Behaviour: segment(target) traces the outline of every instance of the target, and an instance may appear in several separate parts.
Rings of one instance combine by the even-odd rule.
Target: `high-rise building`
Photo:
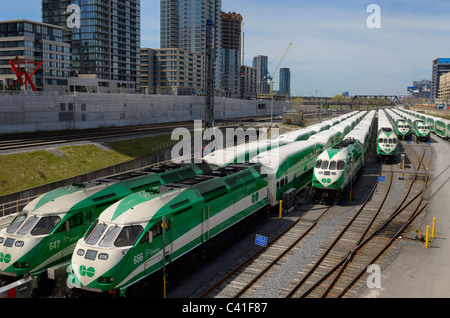
[[[432,69],[432,73],[431,94],[431,99],[433,103],[438,97],[439,92],[440,76],[448,72],[450,72],[450,58],[438,58],[434,60],[433,59]]]
[[[32,77],[33,82],[37,90],[41,91],[46,90],[52,90],[64,92],[68,86],[68,79],[70,75],[70,45],[63,42],[63,36],[64,28],[39,22],[21,19],[17,20],[0,21],[0,88],[8,88],[15,82],[16,76],[11,67],[9,61],[17,57],[35,62],[45,62]],[[37,65],[30,65],[24,67],[28,74],[32,73]]]
[[[222,88],[225,92],[226,96],[233,97],[238,97],[240,88],[239,82],[240,74],[241,37],[242,23],[243,19],[241,15],[234,12],[224,13],[226,12],[221,12],[222,20],[222,60],[221,64],[222,70]]]
[[[253,58],[253,68],[255,68],[257,73],[257,93],[258,95],[263,94],[270,94],[270,86],[266,78],[265,78],[268,74],[268,57],[266,56],[259,55]]]
[[[176,48],[202,54],[204,59],[206,55],[206,44],[207,24],[208,20],[212,21],[215,27],[213,39],[215,52],[215,86],[218,91],[221,87],[221,69],[220,65],[221,61],[221,13],[220,15],[222,0],[161,0],[160,5],[161,15],[161,26],[160,30],[161,42],[161,49],[165,49]]]
[[[186,95],[201,94],[203,89],[202,84],[202,65],[203,60],[201,54],[180,49],[158,49],[142,48],[141,53],[141,91],[147,93],[153,94]]]
[[[140,73],[140,0],[98,0],[94,1],[74,0],[42,0],[42,16],[45,23],[53,24],[67,28],[67,20],[70,14],[66,12],[69,5],[74,4],[79,6],[81,10],[81,28],[74,28],[67,32],[64,39],[71,44],[72,52],[72,69],[78,74],[90,74],[99,79],[107,79],[121,81],[118,85],[123,87],[139,89]]]
[[[243,99],[256,99],[257,97],[257,92],[256,88],[257,84],[257,73],[255,68],[253,68],[246,66],[241,66],[240,69],[240,98]]]
[[[289,68],[281,68],[279,72],[280,72],[279,83],[279,94],[283,95],[287,95],[289,99],[291,92],[291,85],[290,87],[291,79],[291,73]]]

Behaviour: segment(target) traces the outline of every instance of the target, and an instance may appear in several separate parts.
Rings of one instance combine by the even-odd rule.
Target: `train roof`
[[[330,139],[332,137],[336,135],[337,134],[341,133],[340,131],[336,130],[327,130],[319,133],[310,137],[308,140],[315,141],[316,141],[322,144],[326,144]]]
[[[353,139],[348,139],[350,140],[346,140],[342,141],[336,145],[327,149],[322,153],[318,156],[317,160],[322,159],[322,160],[326,159],[326,160],[334,158],[336,158],[339,160],[345,160],[345,158],[351,156],[351,154],[361,150],[363,148],[362,147],[361,143],[357,140]]]
[[[178,188],[166,193],[155,195],[145,191],[128,196],[109,207],[99,216],[99,222],[112,223],[123,225],[130,224],[146,223],[150,221],[157,212],[164,206],[170,202],[187,189],[188,188]]]
[[[294,155],[305,150],[312,148],[319,144],[318,141],[309,140],[303,141],[299,141],[279,147],[273,150],[262,153],[250,160],[251,163],[261,163],[264,168],[269,169],[273,174],[278,168],[285,160]]]
[[[209,164],[221,167],[234,163],[234,160],[248,153],[254,153],[255,156],[259,151],[266,151],[272,147],[276,147],[280,144],[275,140],[258,140],[247,143],[238,145],[233,147],[229,147],[217,150],[203,157],[202,159]]]
[[[296,129],[298,130],[290,131],[288,132],[283,134],[278,137],[271,140],[271,141],[276,142],[281,142],[279,143],[288,142],[293,142],[297,141],[296,139],[307,135],[311,135],[311,133],[315,133],[315,132],[310,130],[304,129]]]

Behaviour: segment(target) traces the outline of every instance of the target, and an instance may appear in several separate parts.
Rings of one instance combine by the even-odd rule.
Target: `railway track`
[[[422,157],[418,157],[411,146],[408,154],[414,167],[414,173],[408,185],[403,187],[403,194],[392,196],[394,186],[398,192],[399,185],[397,175],[392,166],[386,171],[382,171],[381,175],[385,177],[386,182],[377,183],[364,203],[353,212],[351,217],[331,239],[323,253],[318,253],[309,265],[298,269],[297,277],[277,292],[278,297],[352,297],[365,282],[362,278],[369,266],[380,260],[393,243],[408,227],[411,223],[424,209],[426,205],[423,201],[423,195],[428,179],[415,177],[422,171],[428,171],[432,156],[430,147],[422,147]],[[253,297],[260,287],[312,236],[319,220],[329,211],[331,207],[327,207],[316,220],[310,221],[300,219],[274,239],[267,248],[263,248],[250,257],[204,293],[201,297]]]
[[[136,127],[108,128],[96,130],[76,131],[28,134],[14,135],[4,136],[0,137],[0,151],[11,150],[41,146],[50,146],[60,144],[88,141],[103,140],[101,139],[135,136],[161,132],[170,131],[181,126],[178,124],[172,124],[170,125],[157,125]],[[189,129],[193,128],[193,123],[184,123],[185,127]]]
[[[367,283],[367,279],[363,279],[364,274],[368,275],[367,269],[373,265],[377,266],[377,260],[382,264],[382,259],[390,249],[394,249],[393,244],[410,225],[415,218],[423,211],[426,206],[423,201],[423,194],[427,186],[428,178],[421,180],[414,175],[401,200],[394,198],[397,208],[386,217],[381,211],[388,200],[392,199],[390,195],[392,186],[385,193],[385,198],[376,213],[371,213],[371,209],[365,208],[352,219],[349,223],[332,241],[329,247],[312,266],[299,272],[299,278],[284,290],[283,297],[329,297],[333,298],[344,297],[354,297],[360,288]],[[427,150],[423,147],[423,154],[417,163],[415,171],[419,172]],[[391,182],[395,180],[391,165]],[[362,232],[361,228],[366,228]]]

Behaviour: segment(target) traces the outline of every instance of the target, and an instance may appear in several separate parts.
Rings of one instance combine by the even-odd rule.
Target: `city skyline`
[[[265,0],[248,0],[244,1],[230,0],[222,0],[222,11],[240,13],[243,17],[245,37],[245,65],[251,66],[253,58],[258,55],[267,55],[269,59],[269,72],[273,71],[281,58],[289,43],[293,45],[280,67],[287,67],[291,69],[291,95],[314,95],[333,96],[348,90],[351,95],[360,94],[392,94],[407,95],[406,89],[414,80],[431,79],[432,62],[436,57],[450,57],[450,45],[447,18],[450,12],[450,3],[439,0],[354,1],[350,4],[343,0],[324,0],[319,2],[284,0],[276,2]],[[160,0],[141,0],[141,47],[160,48]],[[42,21],[41,1],[31,0],[17,0],[14,7],[5,7],[0,14],[0,20],[23,19]],[[381,28],[371,28],[367,27],[367,20],[372,13],[366,10],[372,4],[379,5]]]

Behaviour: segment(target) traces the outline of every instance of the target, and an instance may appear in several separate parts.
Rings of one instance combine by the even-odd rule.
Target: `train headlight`
[[[100,277],[97,279],[98,283],[103,284],[110,284],[114,283],[115,279],[114,277]]]
[[[83,256],[85,253],[86,252],[82,249],[80,249],[77,251],[77,255],[79,256]]]
[[[19,269],[24,269],[29,267],[29,263],[25,262],[15,262],[13,265],[14,268]]]
[[[16,247],[23,247],[24,246],[24,242],[22,241],[16,241],[15,244]]]

